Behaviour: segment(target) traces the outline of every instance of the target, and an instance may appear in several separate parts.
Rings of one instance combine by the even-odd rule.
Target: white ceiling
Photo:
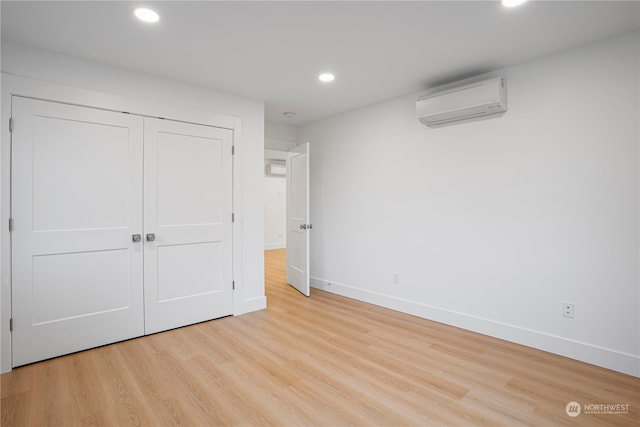
[[[244,2],[199,1],[123,2],[110,1],[42,2],[15,2],[2,0],[2,39],[183,81],[265,101],[267,120],[296,125],[480,73],[515,64],[636,29],[640,22],[640,1],[535,1],[514,9],[504,9],[498,1],[380,1],[374,2],[350,1]],[[151,6],[161,14],[161,21],[154,25],[139,23],[132,15],[133,8],[142,4]],[[330,84],[319,83],[316,76],[323,71],[334,71],[337,80]],[[283,111],[297,112],[296,118],[289,119],[282,116]]]

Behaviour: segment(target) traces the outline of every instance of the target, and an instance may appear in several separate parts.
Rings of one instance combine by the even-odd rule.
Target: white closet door
[[[144,331],[143,318],[142,266],[143,244],[132,242],[132,234],[142,233],[142,201],[143,131],[142,118],[124,114],[17,97],[12,97],[12,112],[14,126],[12,137],[12,216],[14,223],[12,238],[12,265],[13,367],[24,364],[141,335]]]
[[[145,178],[145,200],[144,204],[145,244],[144,286],[145,292],[145,330],[147,334],[232,314],[232,131],[218,128],[165,120],[145,118]]]

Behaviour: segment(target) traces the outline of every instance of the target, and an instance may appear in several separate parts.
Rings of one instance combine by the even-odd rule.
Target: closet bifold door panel
[[[84,349],[143,335],[144,331],[143,292],[143,242],[134,242],[132,236],[142,233],[143,182],[143,119],[132,115],[17,97],[12,97],[12,117],[15,125],[12,134],[12,319],[12,365],[17,366]]]
[[[12,367],[119,341],[229,315],[233,308],[232,261],[232,130],[13,96],[12,101],[12,233]]]
[[[232,130],[160,119],[144,118],[144,125],[144,265],[145,333],[152,333],[232,314]]]

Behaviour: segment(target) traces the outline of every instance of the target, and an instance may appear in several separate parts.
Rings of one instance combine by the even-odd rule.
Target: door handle
[[[132,242],[136,243],[141,241],[141,235],[139,234],[133,234],[132,237]]]
[[[305,230],[307,227],[307,225],[305,224],[301,224],[300,227],[300,229]]]
[[[155,240],[156,237],[154,233],[148,233],[146,236],[146,240],[150,242],[156,241]]]

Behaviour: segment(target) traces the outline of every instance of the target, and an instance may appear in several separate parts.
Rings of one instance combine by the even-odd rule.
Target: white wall
[[[286,178],[280,177],[265,177],[265,204],[264,208],[265,224],[265,250],[272,249],[286,248]],[[281,160],[287,160],[287,150],[296,147],[297,131],[294,126],[285,124],[267,121],[265,124],[265,166],[267,161],[272,159]]]
[[[265,149],[273,150],[286,151],[296,146],[297,136],[297,131],[295,127],[291,125],[283,124],[269,121],[265,121]]]
[[[311,272],[316,287],[632,374],[640,377],[639,208],[639,75],[639,36],[637,32],[496,72],[508,78],[509,110],[502,118],[437,129],[424,128],[415,118],[415,94],[405,96],[298,128],[298,140],[311,142],[312,243]],[[561,302],[575,303],[575,319],[561,317]],[[400,284],[393,284],[394,271],[399,273]]]
[[[241,232],[240,251],[233,257],[241,259],[242,271],[234,277],[237,287],[235,306],[236,314],[266,308],[266,299],[264,292],[263,252],[264,172],[263,166],[264,146],[264,102],[241,97],[191,85],[40,50],[2,41],[2,71],[14,75],[137,99],[192,110],[237,117],[240,121],[240,140],[236,147],[236,159],[234,163],[234,176],[241,179],[234,181],[234,206],[240,209],[236,216]],[[9,285],[8,268],[2,268],[2,318],[4,322],[9,304],[6,290]],[[6,167],[2,174],[2,207],[3,219],[8,213],[8,177]],[[7,370],[7,347],[3,333],[2,370]],[[2,165],[6,165],[6,127],[3,121],[3,154]],[[3,231],[3,241],[2,258],[4,267],[8,258],[5,242],[6,236]],[[7,324],[2,324],[3,331]],[[3,99],[3,107],[7,105]]]
[[[265,208],[264,206],[265,227],[264,250],[286,248],[286,177],[270,177],[266,176],[264,180]]]
[[[295,126],[271,121],[265,121],[265,137],[270,138],[296,142],[297,137],[297,130]]]
[[[264,216],[265,250],[284,248],[286,247],[286,177],[273,177],[265,176],[264,181],[265,188],[264,197],[265,201],[264,210]],[[264,149],[265,165],[266,172],[266,163],[271,160],[287,161],[288,155],[286,151]]]

